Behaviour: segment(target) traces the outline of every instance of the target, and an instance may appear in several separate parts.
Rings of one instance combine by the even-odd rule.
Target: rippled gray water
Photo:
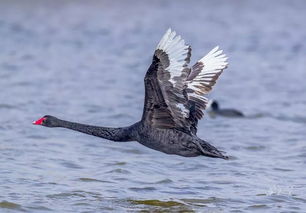
[[[306,107],[306,23],[306,1],[271,1],[264,3],[237,0],[227,1],[118,1],[114,3],[103,1],[7,1],[0,3],[0,212],[20,211],[31,212],[53,211],[58,212],[154,211],[211,212],[304,212],[306,208]],[[137,143],[115,143],[63,129],[50,129],[31,125],[32,121],[47,113],[64,119],[106,126],[125,126],[137,121],[142,113],[144,91],[143,78],[150,63],[154,47],[168,27],[172,27],[193,46],[193,62],[218,44],[229,56],[230,65],[221,78],[210,97],[218,99],[223,107],[233,107],[243,111],[248,117],[244,119],[214,118],[205,117],[199,124],[199,136],[208,140],[232,157],[228,161],[203,157],[189,158],[167,155],[147,148]]]

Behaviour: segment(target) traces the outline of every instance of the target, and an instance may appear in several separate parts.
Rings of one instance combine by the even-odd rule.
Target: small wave
[[[120,119],[125,118],[130,119],[134,117],[128,114],[120,113],[116,113],[118,114],[115,114],[107,116],[108,118],[113,119]]]
[[[62,193],[47,195],[48,198],[57,199],[55,198],[60,198],[75,197],[84,197],[82,198],[87,197],[81,193],[73,192],[69,193],[71,192],[66,192],[68,193]]]
[[[285,168],[273,168],[273,170],[285,172],[289,172],[294,171],[293,169]]]
[[[127,164],[127,162],[116,162],[112,163],[107,163],[107,166],[122,166]]]
[[[5,201],[0,202],[0,208],[15,209],[21,209],[21,205],[20,205],[16,203],[10,202],[3,200]]]
[[[146,205],[162,207],[167,207],[182,206],[186,204],[180,202],[174,201],[168,201],[152,200],[129,200],[132,204],[141,205]]]
[[[289,121],[299,123],[306,123],[306,117],[300,116],[296,116],[292,117],[284,115],[274,115],[270,113],[258,113],[256,114],[245,116],[245,118],[253,119],[264,118],[272,118],[281,121]]]
[[[69,168],[78,169],[82,169],[83,167],[79,165],[72,162],[64,161],[59,164],[63,165],[65,167]]]
[[[165,179],[158,181],[153,184],[168,184],[174,182],[172,180],[168,179]]]
[[[251,205],[246,208],[249,210],[255,210],[266,209],[270,208],[270,207],[264,204],[254,204],[256,205]]]
[[[143,152],[138,149],[126,149],[123,151],[127,153],[138,154],[145,154]]]
[[[115,170],[111,170],[106,173],[116,173],[125,174],[129,174],[131,173],[127,170],[121,169],[113,169]]]
[[[154,191],[157,189],[154,187],[133,187],[129,188],[129,189],[136,192],[147,191]]]
[[[224,201],[223,199],[215,197],[210,197],[206,199],[181,199],[184,203],[195,204],[200,205],[214,203],[219,203]]]
[[[261,151],[265,149],[266,147],[262,145],[250,145],[252,146],[247,146],[246,148],[247,150],[256,151]]]
[[[42,206],[35,206],[31,207],[27,207],[25,208],[30,209],[38,211],[52,211],[52,209]]]
[[[267,195],[270,196],[274,195],[281,196],[279,195],[291,196],[293,193],[293,186],[283,186],[277,185],[273,185],[271,186],[270,186],[267,192]]]
[[[275,119],[282,121],[289,121],[299,123],[306,123],[306,117],[294,117],[280,116],[276,116]]]
[[[28,136],[27,137],[27,138],[32,139],[47,139],[48,137],[40,135],[30,135]]]
[[[78,203],[72,204],[75,206],[90,206],[90,204],[88,203],[80,202],[82,203]]]
[[[101,180],[90,178],[80,178],[77,180],[84,182],[98,182],[109,183],[113,183],[115,182]]]
[[[257,114],[253,114],[245,116],[245,118],[252,119],[264,118],[269,117],[273,117],[271,114],[267,113],[255,113]]]
[[[86,191],[76,190],[77,191],[66,192],[54,194],[47,195],[46,197],[53,199],[62,199],[74,197],[84,198],[87,197],[100,197],[100,194],[98,193]]]
[[[0,109],[15,109],[19,107],[13,105],[7,104],[0,104]]]

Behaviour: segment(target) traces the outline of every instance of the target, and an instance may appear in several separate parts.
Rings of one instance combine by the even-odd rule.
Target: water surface
[[[304,212],[306,207],[306,139],[305,90],[306,68],[306,3],[302,1],[270,1],[263,4],[254,1],[226,0],[208,1],[85,1],[0,1],[0,156],[0,212],[22,211],[27,212],[108,212],[163,211],[202,212]],[[198,135],[226,152],[232,158],[228,161],[203,157],[189,158],[167,155],[147,148],[135,142],[125,143],[115,143],[63,129],[50,129],[31,125],[32,121],[48,113],[63,119],[104,126],[124,126],[140,120],[142,112],[144,92],[143,77],[150,63],[154,48],[168,27],[175,29],[193,48],[193,63],[216,45],[220,45],[229,56],[230,66],[222,75],[210,97],[219,100],[222,107],[235,107],[247,115],[246,119],[212,118],[206,116],[199,124]]]

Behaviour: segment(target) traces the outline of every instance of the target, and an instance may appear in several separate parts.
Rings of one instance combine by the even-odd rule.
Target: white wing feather
[[[178,35],[177,37],[175,31],[173,31],[169,28],[157,46],[156,50],[159,50],[158,49],[163,51],[168,55],[169,59],[169,66],[164,68],[170,73],[171,78],[170,79],[170,83],[174,84],[176,83],[174,79],[176,77],[182,76],[181,75],[183,70],[186,66],[187,65],[185,60],[187,56],[189,50],[189,46],[185,44],[184,40]]]
[[[222,54],[223,51],[219,49],[218,45],[217,47],[213,48],[210,52],[198,61],[198,63],[202,63],[203,67],[199,74],[196,77],[189,81],[187,81],[188,88],[192,90],[193,91],[192,93],[188,93],[188,96],[191,97],[198,99],[204,102],[206,106],[208,100],[203,95],[207,94],[211,91],[212,87],[216,82],[219,76],[222,72],[227,66],[228,65],[227,58],[225,54]]]
[[[187,67],[187,63],[186,59],[188,58],[189,46],[185,44],[185,42],[182,38],[169,28],[157,46],[155,50],[161,50],[167,54],[169,61],[168,67],[164,67],[165,71],[167,71],[170,75],[169,81],[177,91],[181,92],[174,94],[180,99],[186,99],[183,94],[183,87],[185,84],[186,79],[178,78],[176,77],[181,77],[183,70]],[[176,108],[171,111],[178,111],[181,115],[172,115],[175,116],[186,118],[189,116],[189,110],[184,104],[180,103],[176,103],[176,104],[171,106]],[[172,105],[168,102],[176,100],[171,100],[167,97],[167,93],[164,93],[165,99],[168,106]]]

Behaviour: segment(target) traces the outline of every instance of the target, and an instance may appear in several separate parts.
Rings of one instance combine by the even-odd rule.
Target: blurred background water
[[[22,211],[27,212],[103,212],[110,211],[121,212],[148,211],[215,212],[304,212],[306,208],[306,132],[305,97],[306,85],[306,1],[258,1],[236,0],[198,1],[122,1],[16,1],[2,0],[0,6],[0,212]],[[210,97],[220,101],[221,106],[238,108],[248,116],[243,119],[233,119],[218,117],[214,119],[207,116],[199,123],[198,135],[226,152],[232,159],[227,161],[202,157],[190,158],[167,155],[147,148],[135,142],[127,143],[115,143],[68,130],[34,127],[31,122],[48,113],[63,119],[104,126],[125,126],[139,120],[142,113],[144,93],[143,78],[150,63],[155,46],[168,27],[174,28],[193,47],[192,58],[194,62],[218,44],[229,57],[230,66],[222,75]]]

